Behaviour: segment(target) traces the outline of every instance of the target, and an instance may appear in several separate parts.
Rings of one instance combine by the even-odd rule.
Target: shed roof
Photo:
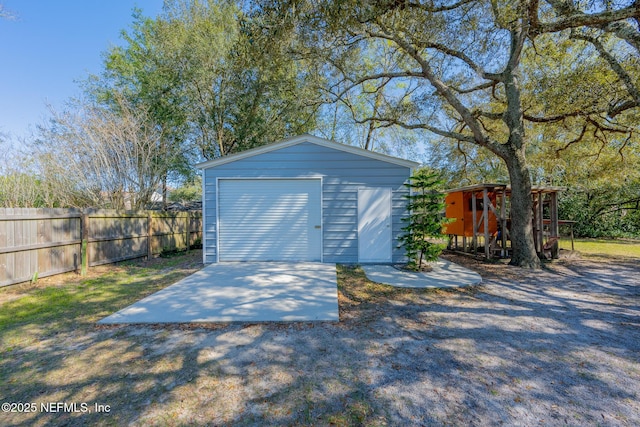
[[[485,189],[492,190],[496,188],[503,189],[507,187],[507,184],[487,183],[483,183],[481,184],[477,184],[461,187],[450,189],[445,190],[446,193],[461,192],[471,192]]]
[[[277,150],[307,142],[318,145],[369,158],[410,168],[412,169],[418,167],[419,163],[367,150],[361,148],[343,144],[337,142],[307,134],[303,134],[276,142],[238,153],[218,158],[197,164],[196,167],[203,169],[214,167]]]
[[[490,191],[496,191],[510,193],[511,191],[511,186],[507,184],[485,183],[477,184],[445,190],[445,193],[464,192],[474,192],[486,189]],[[566,187],[552,186],[540,186],[534,185],[530,188],[532,193],[550,193],[562,191],[566,191]]]

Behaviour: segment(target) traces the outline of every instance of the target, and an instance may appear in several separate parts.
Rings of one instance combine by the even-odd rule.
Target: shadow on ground
[[[339,267],[340,323],[214,324],[208,327],[176,326],[121,327],[62,329],[59,333],[25,347],[4,350],[0,368],[3,376],[0,392],[3,401],[42,402],[90,402],[110,405],[110,413],[60,413],[2,414],[4,425],[223,425],[515,425],[640,425],[640,304],[639,265],[627,264],[616,265],[581,261],[552,264],[539,273],[513,267],[451,258],[482,274],[482,286],[447,290],[419,290],[397,289],[368,282],[358,267]]]

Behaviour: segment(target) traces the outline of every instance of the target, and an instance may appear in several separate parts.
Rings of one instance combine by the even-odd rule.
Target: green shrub
[[[443,225],[448,221],[443,214],[445,208],[444,195],[437,190],[444,183],[439,174],[424,168],[414,173],[406,185],[410,190],[410,195],[406,196],[408,200],[409,217],[403,219],[408,223],[403,229],[404,233],[399,239],[406,252],[409,268],[417,271],[421,269],[422,261],[435,261],[442,252],[446,245],[441,242],[447,237],[442,234]]]

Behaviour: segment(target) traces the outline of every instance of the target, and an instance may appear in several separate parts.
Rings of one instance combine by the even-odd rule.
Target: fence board
[[[98,265],[147,256],[147,229],[146,225],[147,215],[137,212],[124,213],[117,211],[101,210],[90,213],[88,217],[90,223],[88,237],[89,266]]]
[[[191,212],[190,219],[190,244],[192,247],[197,246],[202,246],[202,231],[203,225],[202,216],[201,212]]]
[[[82,260],[81,248],[83,211],[75,209],[22,209],[0,208],[0,287],[31,280],[35,273],[42,277],[80,269]],[[202,234],[202,216],[200,212],[160,213],[151,211],[129,212],[106,210],[86,210],[87,217],[88,265],[92,266],[148,256],[151,245],[151,256],[167,251],[187,249],[186,242],[196,245],[201,244]]]

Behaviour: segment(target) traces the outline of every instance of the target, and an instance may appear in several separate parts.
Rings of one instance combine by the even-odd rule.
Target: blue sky
[[[0,0],[5,9],[17,16],[15,20],[0,19],[0,132],[7,133],[15,143],[19,138],[28,136],[30,127],[42,122],[47,116],[47,103],[59,108],[69,98],[79,94],[78,80],[83,80],[90,73],[100,73],[102,65],[102,55],[109,47],[121,43],[120,30],[127,29],[132,21],[132,9],[138,6],[146,16],[155,16],[161,12],[163,0]]]

